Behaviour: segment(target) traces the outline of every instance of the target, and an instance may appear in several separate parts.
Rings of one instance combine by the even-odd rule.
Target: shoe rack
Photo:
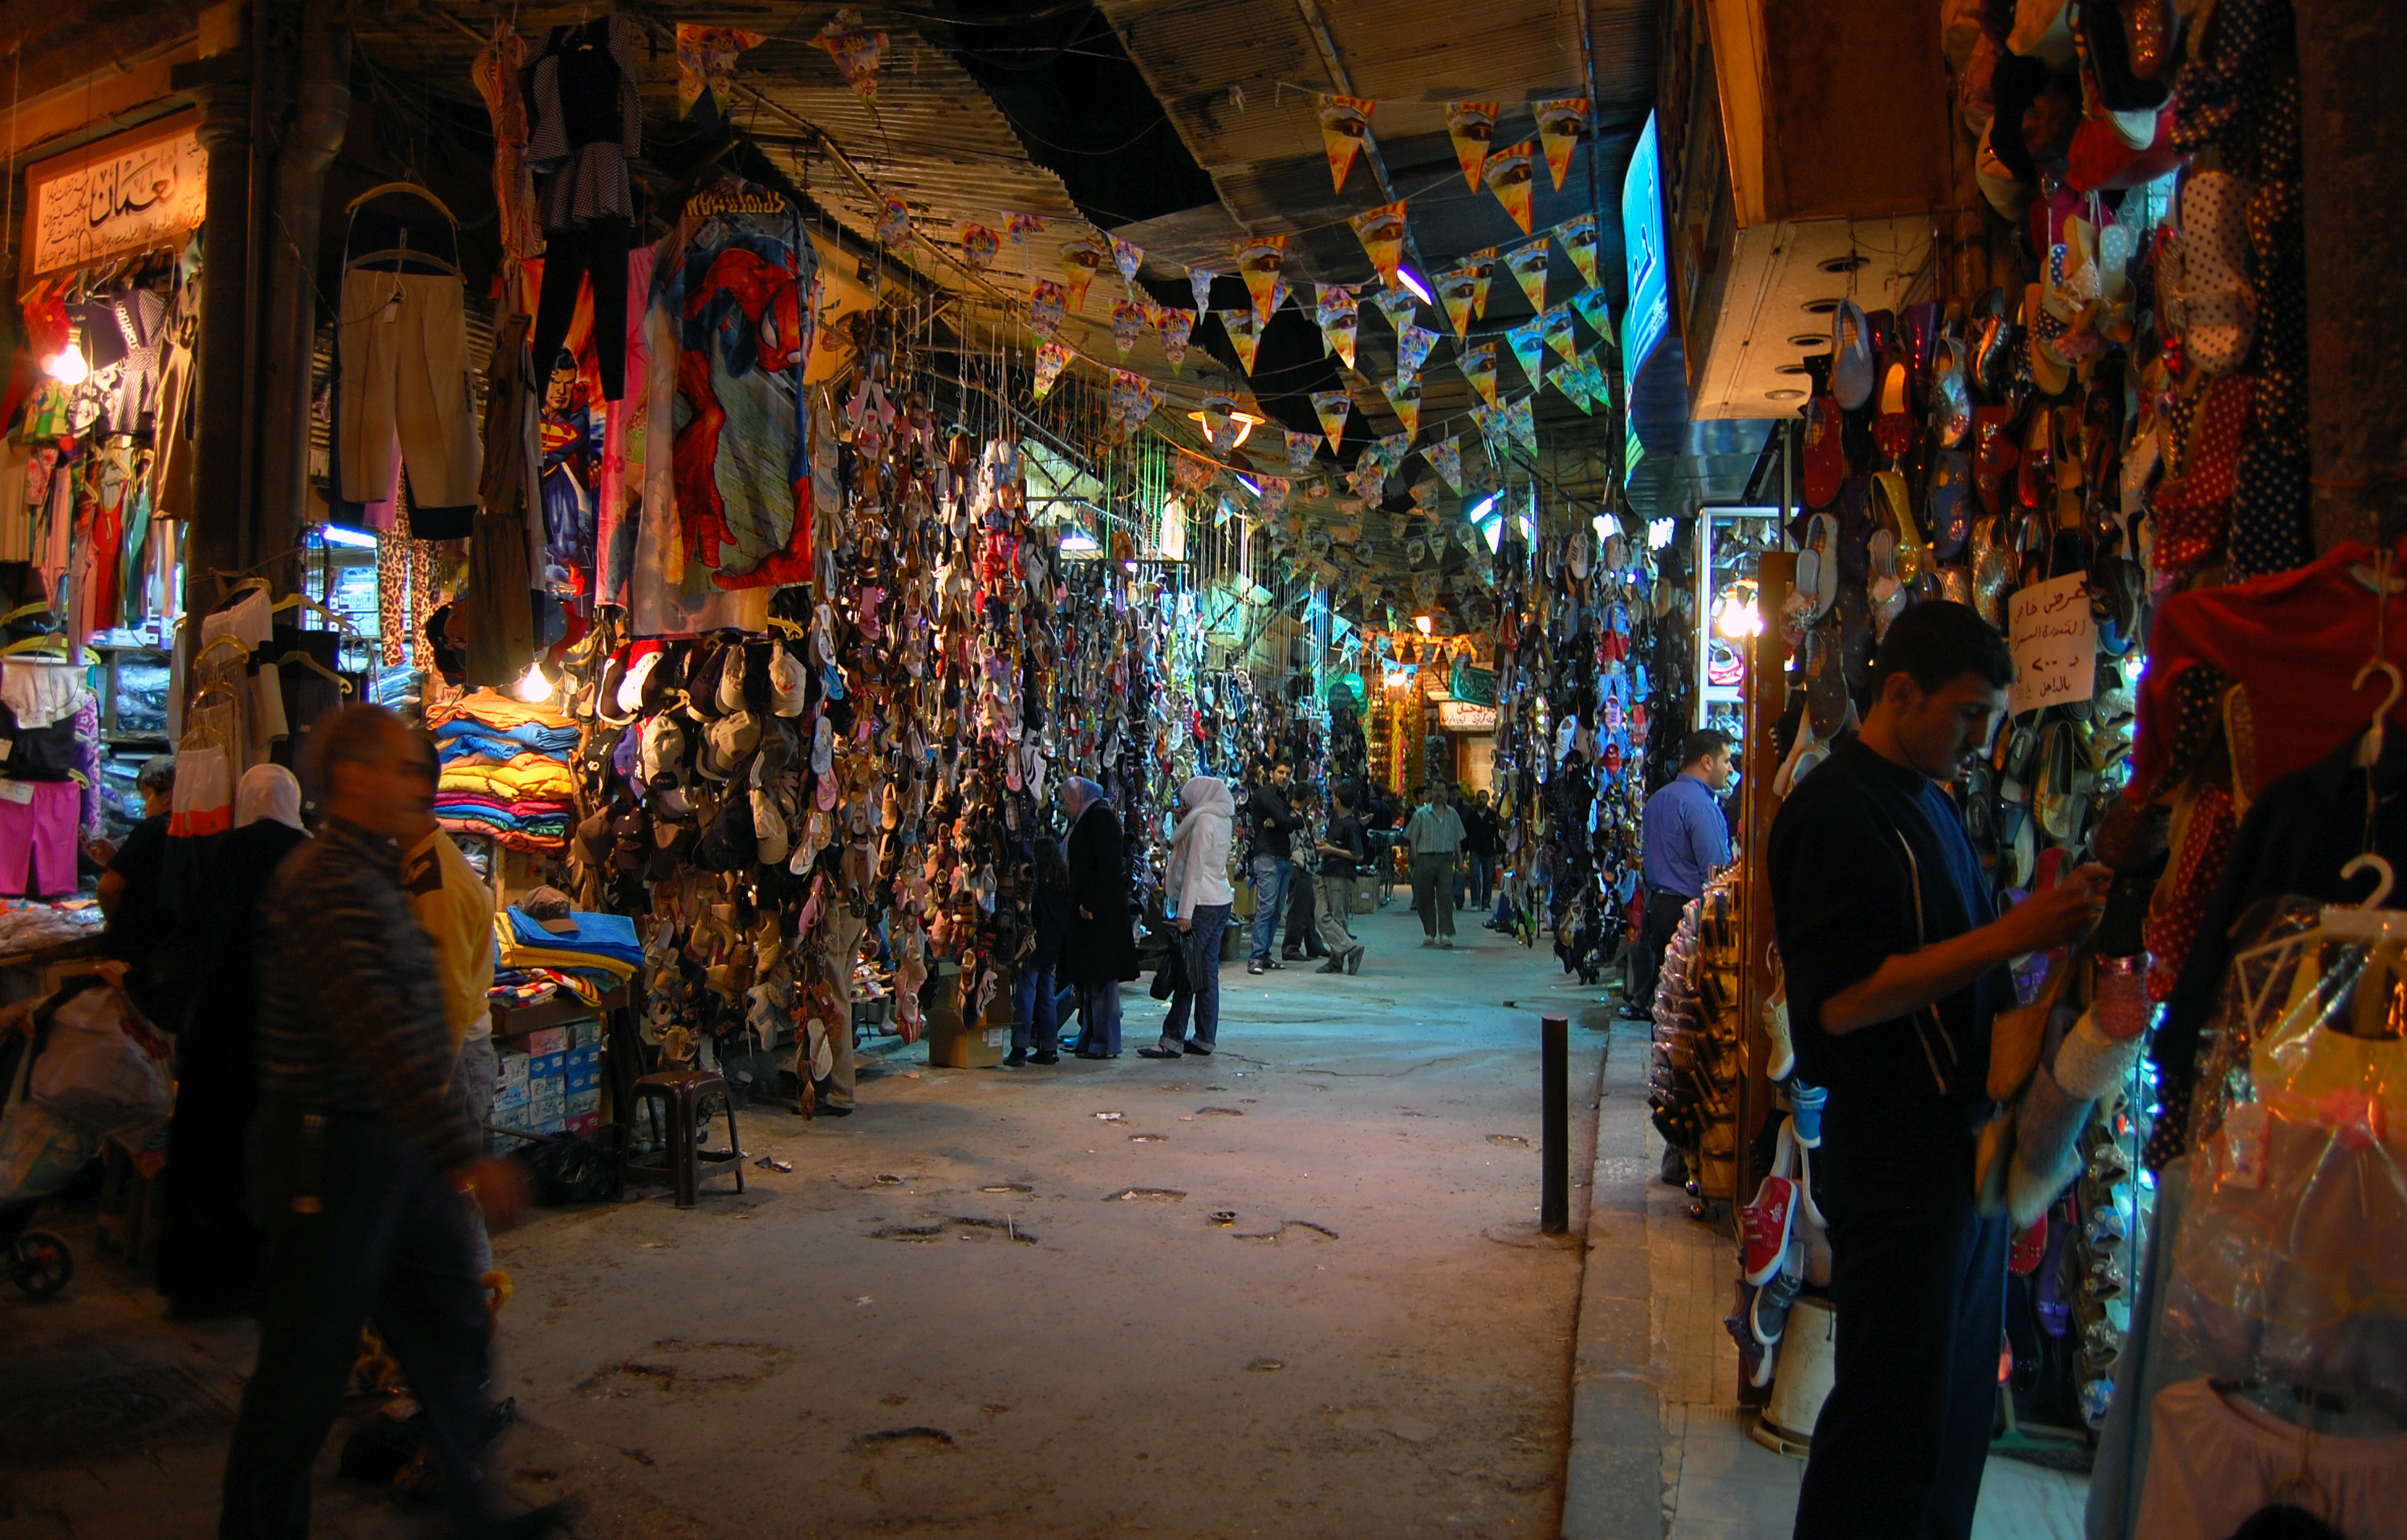
[[[1758,606],[1766,622],[1753,641],[1743,701],[1744,733],[1739,827],[1734,847],[1738,855],[1738,1034],[1744,1045],[1744,1067],[1735,1085],[1734,1190],[1739,1195],[1730,1211],[1734,1245],[1740,1244],[1738,1206],[1754,1193],[1761,1176],[1755,1158],[1779,1112],[1769,1072],[1774,1051],[1764,1025],[1766,1006],[1777,986],[1773,920],[1766,853],[1769,830],[1781,802],[1773,786],[1780,758],[1774,731],[1784,711],[1788,682],[1787,663],[1778,618],[1795,583],[1796,554],[1778,550],[1758,558]],[[1738,1381],[1742,1406],[1768,1401],[1772,1387],[1755,1387],[1742,1363]]]

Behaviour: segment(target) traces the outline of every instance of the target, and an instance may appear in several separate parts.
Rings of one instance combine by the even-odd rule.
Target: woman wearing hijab
[[[263,764],[247,771],[237,786],[234,828],[215,851],[185,909],[179,937],[192,964],[192,1011],[181,1038],[176,1107],[170,1126],[159,1284],[175,1315],[187,1320],[234,1313],[252,1306],[264,1239],[247,1211],[246,1138],[256,1103],[255,1029],[258,996],[254,964],[255,912],[279,865],[307,836],[301,827],[299,783],[288,769]]]
[[[1129,908],[1129,886],[1122,829],[1101,786],[1089,779],[1070,778],[1060,791],[1061,808],[1073,824],[1065,845],[1074,911],[1062,940],[1059,976],[1077,988],[1082,1030],[1075,1051],[1082,1059],[1116,1058],[1120,1052],[1120,982],[1137,977],[1138,968]]]
[[[1234,811],[1233,799],[1225,781],[1199,775],[1185,782],[1177,797],[1180,816],[1173,831],[1171,855],[1163,886],[1166,903],[1177,925],[1182,975],[1168,1008],[1158,1046],[1139,1050],[1142,1056],[1164,1060],[1189,1054],[1208,1056],[1216,1047],[1219,993],[1218,977],[1222,941],[1233,897],[1228,872]],[[1191,1008],[1194,1038],[1182,1041]]]

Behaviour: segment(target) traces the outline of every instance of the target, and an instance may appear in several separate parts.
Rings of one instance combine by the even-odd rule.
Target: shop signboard
[[[1480,705],[1492,706],[1496,703],[1495,671],[1491,670],[1480,669],[1458,657],[1452,668],[1447,692],[1458,700]]]
[[[1439,726],[1448,732],[1487,733],[1496,731],[1500,713],[1494,704],[1480,704],[1460,699],[1442,701],[1438,706]]]
[[[2009,711],[2017,715],[2044,706],[2087,701],[2094,694],[2098,646],[2096,629],[2085,574],[2075,573],[2019,588],[2009,599],[2009,643],[2016,675],[2009,689]]]
[[[1669,327],[1670,304],[1664,250],[1659,136],[1655,114],[1650,114],[1633,149],[1622,190],[1621,211],[1629,294],[1623,320],[1623,368],[1628,378],[1637,378]]]
[[[106,258],[180,243],[206,217],[207,154],[197,136],[197,115],[185,114],[94,143],[29,168],[24,247],[29,276],[68,271]]]

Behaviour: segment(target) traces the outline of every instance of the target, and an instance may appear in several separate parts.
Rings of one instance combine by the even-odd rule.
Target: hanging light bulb
[[[91,371],[77,341],[71,334],[65,347],[43,360],[44,372],[61,384],[71,387],[80,385],[89,377]]]
[[[528,668],[512,685],[512,692],[519,700],[532,704],[544,701],[551,696],[553,688],[552,683],[545,673],[538,661],[531,661]]]
[[[1414,617],[1414,625],[1424,637],[1431,635],[1433,629],[1433,618],[1428,615],[1420,615]]]

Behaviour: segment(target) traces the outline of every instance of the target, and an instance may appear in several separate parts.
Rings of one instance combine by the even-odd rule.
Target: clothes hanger
[[[201,669],[210,654],[220,647],[232,647],[247,661],[249,650],[239,638],[230,635],[221,635],[209,640],[194,657],[192,666],[195,672]]]
[[[456,226],[460,221],[457,217],[434,191],[414,181],[401,179],[379,184],[356,196],[347,206],[347,212],[355,213],[365,204],[389,195],[402,195],[414,197],[431,205]]]
[[[353,694],[355,687],[351,680],[327,668],[306,652],[296,649],[270,661],[276,667],[290,663],[298,663],[335,684],[345,698]]]
[[[277,600],[271,605],[271,613],[281,613],[298,608],[304,608],[316,613],[331,622],[339,632],[356,636],[356,625],[349,617],[333,610],[326,604],[305,594],[296,592]]]

